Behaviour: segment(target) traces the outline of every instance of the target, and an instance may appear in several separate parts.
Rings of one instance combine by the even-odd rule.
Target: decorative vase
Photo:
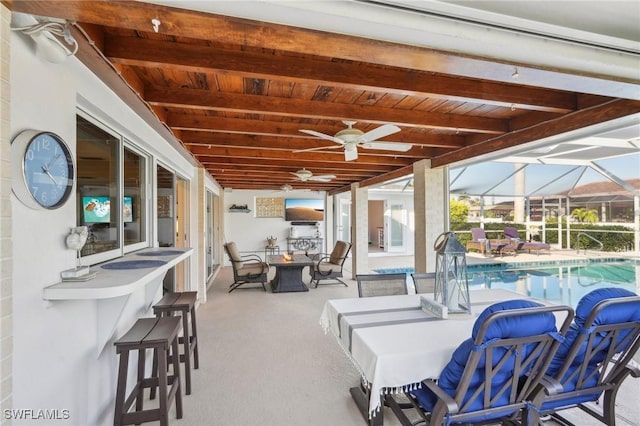
[[[276,246],[277,238],[272,236],[269,236],[267,239],[268,246],[269,248],[273,248]]]

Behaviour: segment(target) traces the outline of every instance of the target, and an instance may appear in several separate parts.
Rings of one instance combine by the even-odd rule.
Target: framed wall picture
[[[157,214],[159,218],[168,218],[172,217],[172,195],[158,195],[157,200]]]
[[[284,202],[282,197],[256,197],[255,202],[255,210],[257,218],[282,218],[284,215],[284,207],[283,209]]]

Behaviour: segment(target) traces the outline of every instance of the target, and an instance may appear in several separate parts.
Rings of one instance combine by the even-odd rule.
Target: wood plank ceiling
[[[5,1],[10,10],[76,21],[71,31],[80,44],[79,58],[161,133],[176,138],[224,188],[278,190],[282,185],[334,192],[346,191],[353,182],[369,185],[411,173],[413,162],[428,158],[437,167],[640,112],[640,103],[631,92],[628,99],[595,95],[593,76],[530,68],[525,64],[506,64],[411,46],[129,1]],[[356,121],[355,127],[365,132],[391,122],[402,130],[380,140],[413,144],[410,150],[403,152],[359,148],[357,160],[346,162],[341,145],[300,132],[301,128],[332,135],[345,128],[343,120]],[[518,66],[518,73],[541,73],[548,87],[523,85],[512,75]],[[336,175],[330,182],[296,181],[293,172],[304,168],[316,175]],[[496,80],[468,77],[476,68],[485,75],[492,71]],[[580,92],[549,89],[565,82],[567,87],[581,87]],[[629,82],[608,81],[613,93]],[[152,30],[152,17],[162,22],[157,33]]]

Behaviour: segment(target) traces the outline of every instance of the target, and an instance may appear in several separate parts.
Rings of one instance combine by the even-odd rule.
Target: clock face
[[[27,139],[22,157],[24,186],[34,201],[43,208],[52,209],[60,207],[69,197],[73,186],[74,174],[73,160],[68,147],[57,135],[47,132],[39,132]]]

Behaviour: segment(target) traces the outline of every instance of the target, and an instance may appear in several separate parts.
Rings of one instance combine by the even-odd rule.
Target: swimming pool
[[[499,288],[511,290],[521,294],[575,307],[583,295],[597,288],[610,287],[617,287],[624,288],[637,293],[640,288],[640,262],[631,260],[610,259],[606,260],[594,260],[587,262],[562,262],[554,265],[550,262],[542,264],[536,263],[477,265],[467,267],[470,290],[485,288]],[[413,268],[396,268],[394,269],[375,269],[376,273],[395,273],[406,272],[410,281],[409,274],[413,272]]]

